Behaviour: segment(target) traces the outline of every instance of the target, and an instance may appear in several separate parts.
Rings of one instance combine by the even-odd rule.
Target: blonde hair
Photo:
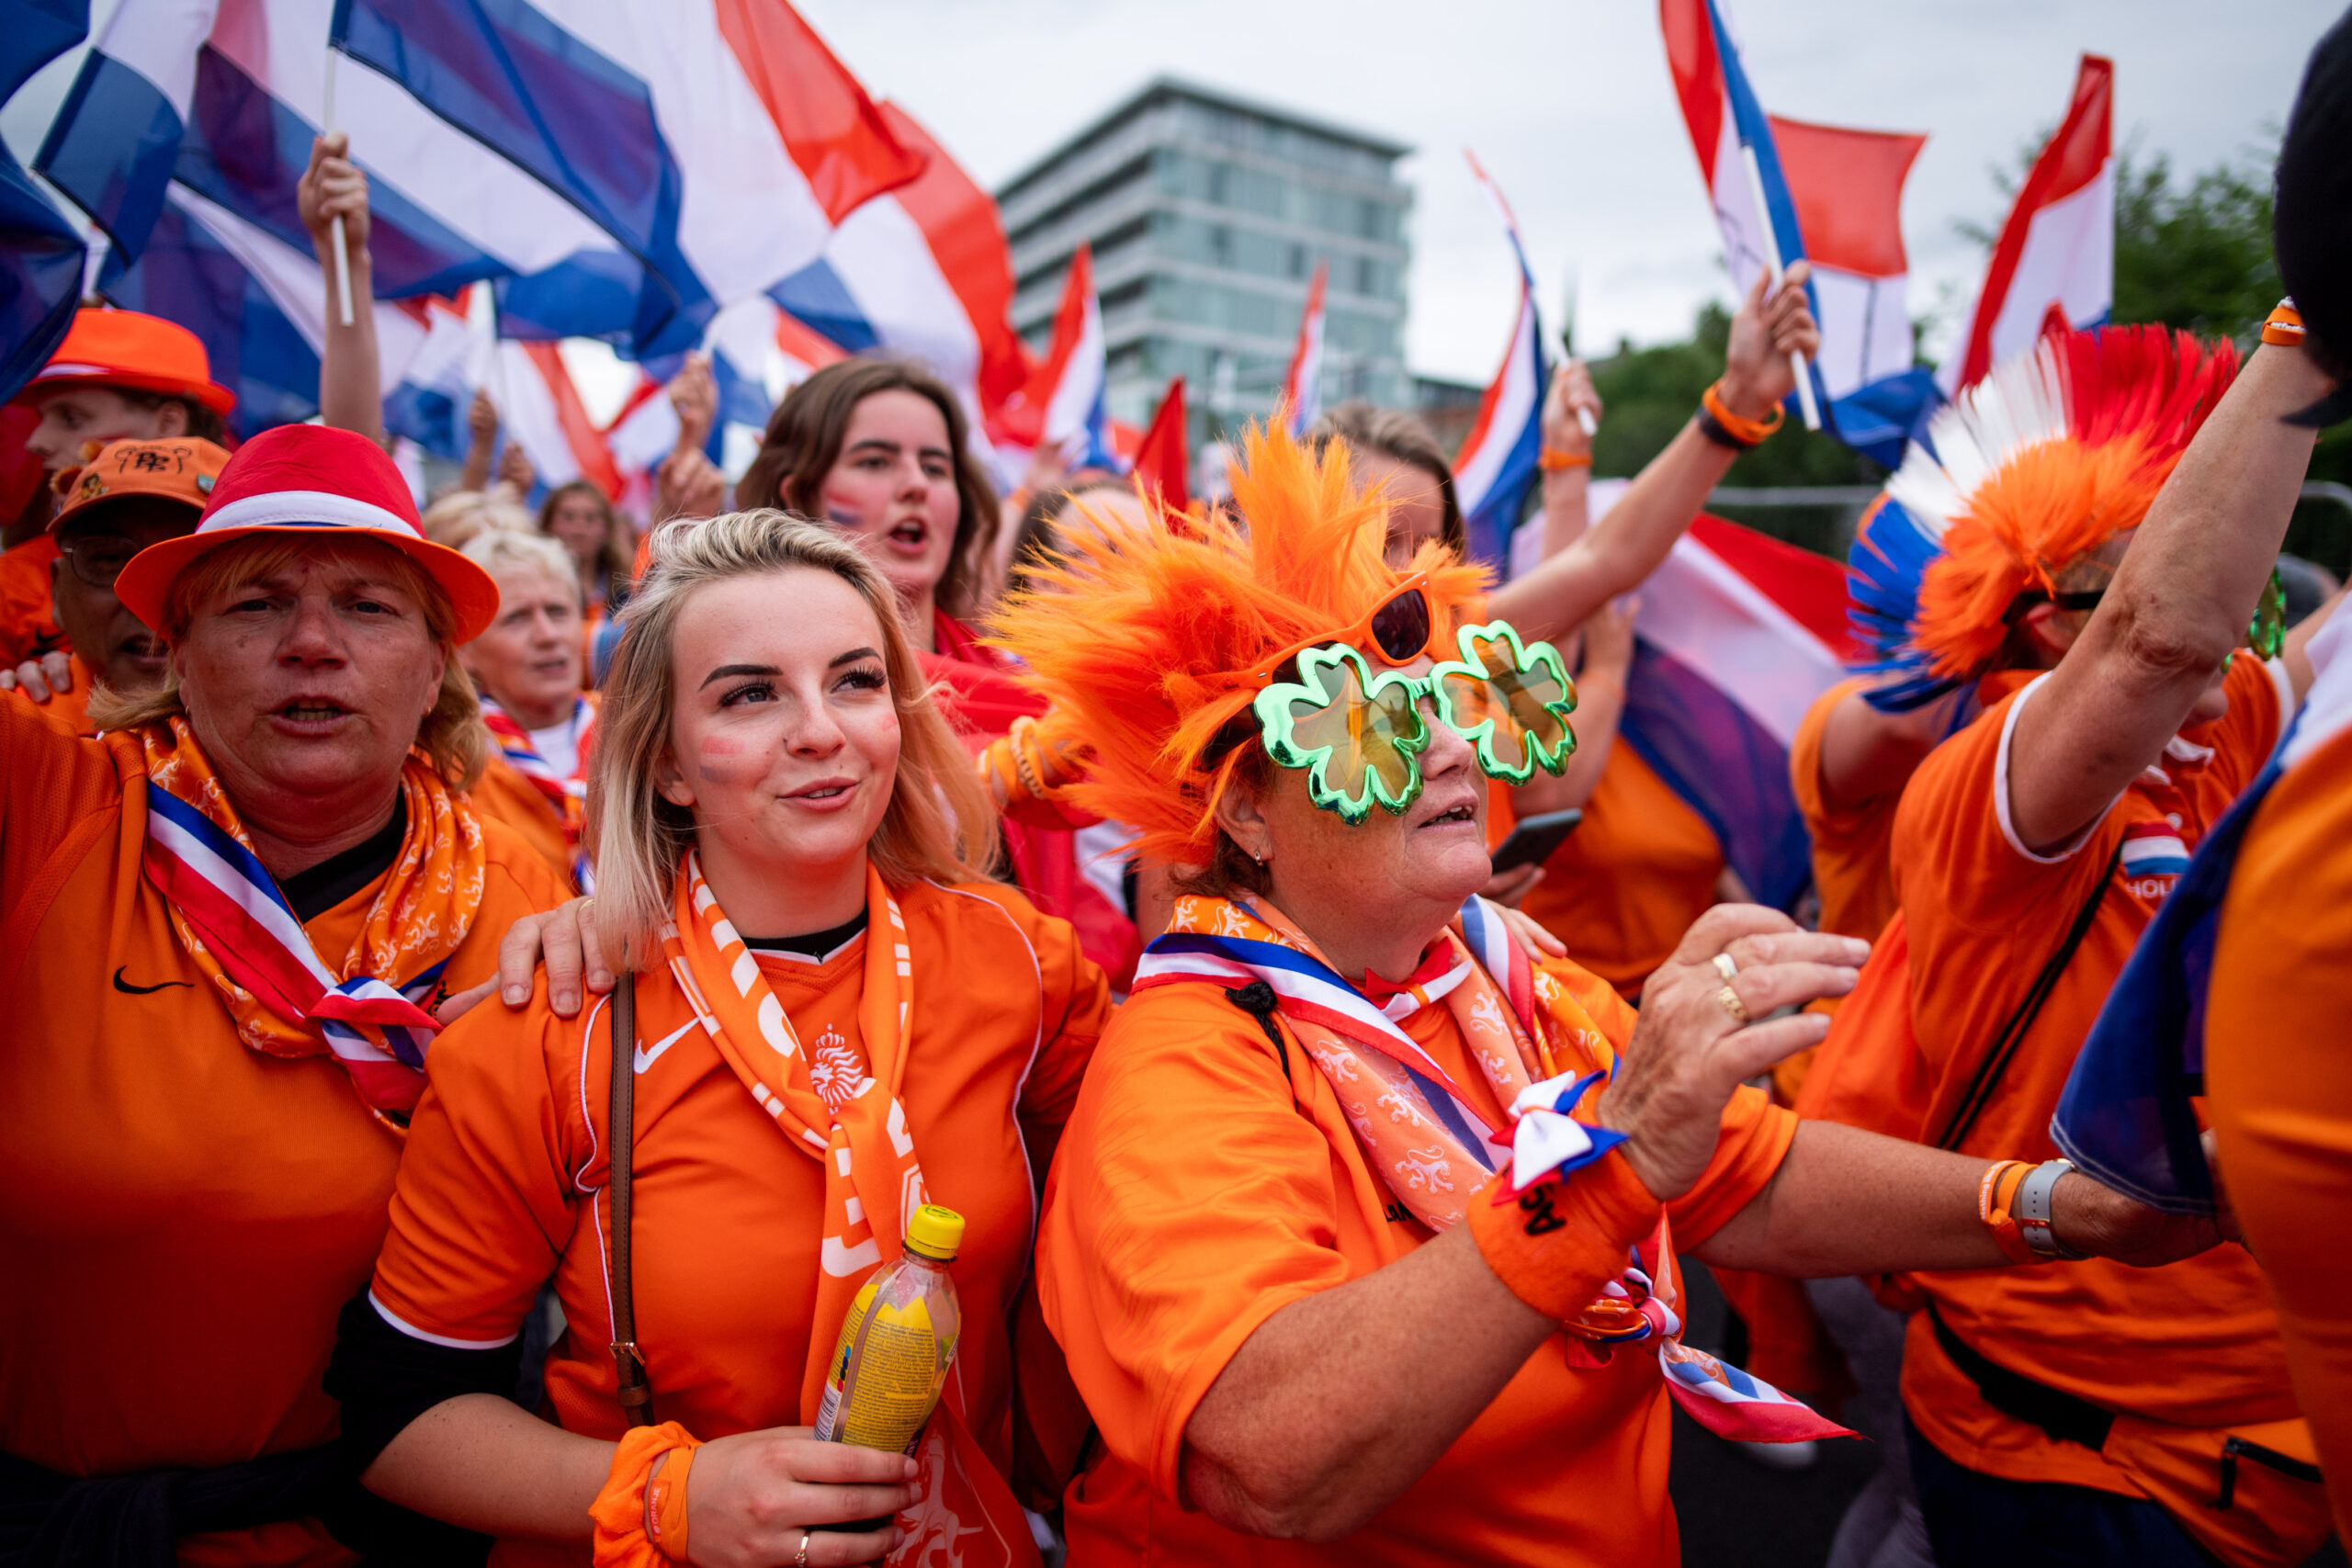
[[[526,568],[542,571],[569,588],[577,605],[582,597],[578,570],[571,557],[560,542],[547,535],[517,532],[502,527],[483,530],[460,547],[461,553],[494,575],[502,569],[513,567]]]
[[[660,931],[672,917],[677,865],[697,837],[692,812],[662,797],[655,782],[669,750],[674,716],[674,632],[694,594],[709,585],[746,576],[805,570],[831,572],[865,599],[879,626],[886,669],[902,733],[891,797],[867,852],[886,882],[901,887],[925,878],[947,882],[988,880],[997,850],[997,817],[967,750],[934,702],[899,621],[894,592],[860,548],[836,533],[779,510],[762,508],[727,513],[706,521],[673,520],[654,532],[650,570],[630,600],[622,637],[607,678],[587,794],[585,838],[595,849],[596,911],[606,947],[628,968],[643,968],[660,950]]]
[[[460,549],[486,532],[503,531],[528,535],[537,532],[531,513],[514,502],[508,491],[495,487],[488,491],[460,490],[442,495],[423,512],[421,521],[424,536],[432,542]]]
[[[460,665],[452,635],[456,617],[447,595],[423,567],[394,547],[362,538],[322,537],[315,533],[272,531],[238,539],[198,557],[170,586],[158,635],[175,649],[183,643],[198,605],[228,588],[269,576],[299,559],[364,562],[370,570],[385,570],[421,606],[429,632],[443,651],[445,666],[435,705],[421,722],[414,743],[452,787],[470,788],[487,761],[488,738],[471,681]],[[186,713],[175,662],[172,661],[160,688],[127,694],[100,684],[94,687],[88,706],[89,720],[100,730],[121,731]]]

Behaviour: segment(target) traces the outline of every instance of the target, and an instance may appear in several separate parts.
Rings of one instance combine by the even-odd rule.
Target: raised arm
[[[373,305],[367,176],[348,157],[348,135],[339,131],[314,140],[309,166],[298,186],[298,209],[311,236],[326,287],[319,404],[322,423],[364,434],[384,446],[379,354]],[[351,325],[342,324],[336,286],[332,221],[343,218],[353,304]]]
[[[2102,816],[2140,770],[2154,761],[2240,642],[2283,539],[2315,442],[2315,432],[2281,422],[2330,389],[2328,379],[2301,348],[2259,347],[2199,433],[2152,506],[2098,606],[2052,672],[2016,717],[2008,775],[2010,816],[2019,840],[2036,852],[2063,844]]]
[[[469,445],[458,489],[479,492],[489,489],[500,423],[498,410],[486,390],[477,388],[468,409]]]
[[[1831,709],[1823,730],[1819,761],[1822,792],[1833,806],[1855,807],[1900,790],[1927,754],[1953,730],[1955,707],[1969,700],[1966,693],[1955,693],[1905,713],[1887,713],[1871,705],[1863,691],[1848,692]]]
[[[1696,415],[1641,472],[1602,523],[1530,573],[1497,590],[1489,602],[1490,614],[1511,621],[1526,637],[1564,637],[1610,598],[1634,589],[1657,569],[1738,454],[1702,434]],[[1733,322],[1720,394],[1729,412],[1740,421],[1768,422],[1794,385],[1787,356],[1792,351],[1816,352],[1820,338],[1801,288],[1809,271],[1803,262],[1790,268],[1782,288],[1767,301],[1760,276]]]

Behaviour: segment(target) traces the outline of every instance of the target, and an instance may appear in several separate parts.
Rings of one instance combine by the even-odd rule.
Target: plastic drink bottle
[[[841,1327],[815,1428],[817,1438],[913,1454],[941,1394],[960,1336],[960,1307],[948,1268],[959,1247],[967,1224],[959,1213],[926,1203],[908,1221],[902,1258],[874,1275],[857,1292]]]

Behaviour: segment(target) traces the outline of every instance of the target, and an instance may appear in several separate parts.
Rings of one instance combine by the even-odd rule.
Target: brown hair
[[[224,416],[193,399],[112,383],[99,383],[134,406],[152,412],[168,403],[175,403],[183,409],[186,418],[185,436],[222,445],[226,444],[226,427]]]
[[[446,662],[435,705],[422,720],[415,741],[451,786],[468,789],[477,781],[487,761],[488,736],[470,679],[460,665],[452,635],[456,618],[447,595],[419,564],[393,547],[363,538],[324,537],[309,532],[283,533],[275,530],[234,540],[200,556],[173,581],[164,604],[164,623],[155,629],[169,647],[183,642],[198,605],[226,588],[272,574],[297,558],[364,560],[371,569],[389,568],[390,576],[421,605],[429,631],[440,647]],[[186,713],[175,661],[158,689],[126,694],[103,685],[94,687],[88,707],[90,721],[102,730],[123,730]]]
[[[956,533],[947,567],[934,594],[941,608],[962,618],[974,613],[1000,517],[997,495],[984,468],[970,450],[967,420],[961,403],[944,383],[917,367],[896,360],[861,357],[843,360],[816,372],[787,394],[768,422],[759,450],[735,489],[736,506],[745,510],[776,507],[811,516],[817,515],[817,490],[838,458],[854,408],[867,397],[891,390],[910,391],[934,404],[946,423],[959,502]]]
[[[674,720],[674,630],[697,590],[741,576],[804,570],[829,571],[849,583],[872,607],[882,634],[884,660],[900,726],[900,751],[890,799],[867,852],[886,882],[901,888],[923,878],[954,882],[988,880],[997,849],[997,815],[963,746],[934,703],[897,611],[894,591],[862,550],[837,533],[769,507],[731,513],[706,521],[673,520],[653,534],[650,568],[629,606],[624,633],[605,684],[587,794],[585,840],[595,847],[596,910],[608,948],[639,968],[660,951],[659,932],[672,913],[678,861],[697,837],[692,812],[663,798],[655,784]]]
[[[1327,412],[1308,432],[1307,442],[1318,455],[1335,439],[1359,451],[1378,455],[1396,462],[1426,470],[1438,479],[1442,501],[1442,540],[1460,557],[1466,554],[1466,526],[1458,503],[1451,463],[1423,423],[1409,413],[1378,409],[1364,400],[1350,400]]]
[[[632,580],[634,538],[623,544],[623,516],[595,483],[582,478],[553,488],[545,498],[537,514],[537,532],[552,536],[552,521],[562,501],[571,496],[585,496],[596,505],[605,519],[605,535],[597,556],[597,570],[605,580],[607,601],[627,596]]]

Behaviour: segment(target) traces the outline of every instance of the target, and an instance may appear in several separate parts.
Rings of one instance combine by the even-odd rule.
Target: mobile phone
[[[1491,853],[1492,871],[1497,874],[1548,860],[1583,819],[1584,812],[1577,807],[1521,818]]]

